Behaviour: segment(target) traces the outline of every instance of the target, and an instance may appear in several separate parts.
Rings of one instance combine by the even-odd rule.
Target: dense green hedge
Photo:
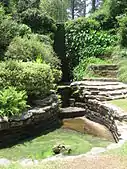
[[[41,61],[42,62],[50,63],[53,66],[57,66],[59,62],[59,61],[53,50],[53,48],[50,43],[49,45],[47,40],[47,44],[45,43],[42,42],[43,39],[41,39],[42,37],[40,34],[39,38],[35,35],[29,37],[25,36],[26,37],[15,37],[10,44],[5,55],[6,56],[5,59],[10,59],[21,60],[25,62],[30,61],[35,61],[39,58]]]
[[[53,33],[56,31],[56,27],[55,22],[52,18],[47,15],[40,10],[36,8],[30,8],[24,11],[20,14],[19,15],[21,23],[23,23],[27,25],[31,28],[34,33],[38,33],[42,34]]]
[[[7,47],[15,36],[21,36],[21,37],[26,34],[30,34],[31,32],[31,30],[27,25],[23,24],[19,24],[10,17],[5,17],[7,18],[3,18],[0,23],[0,52],[1,56],[3,55],[6,50]],[[1,59],[3,59],[2,57]]]
[[[99,22],[96,21],[88,18],[79,18],[76,20],[67,22],[65,26],[66,28],[66,43],[67,55],[69,62],[71,72],[74,68],[74,67],[78,65],[81,60],[86,58],[89,57],[95,56],[96,57],[100,57],[104,55],[108,55],[111,51],[112,49],[111,47],[115,44],[116,38],[116,36],[109,33],[105,31],[100,30],[100,26]]]
[[[57,81],[60,77],[60,71],[57,70],[53,72],[50,66],[51,65],[28,62],[9,61],[5,61],[7,62],[1,62],[0,65],[0,89],[2,89],[9,86],[13,86],[17,88],[19,90],[25,90],[30,97],[44,97],[50,93],[50,90],[54,88],[55,75],[57,72]]]

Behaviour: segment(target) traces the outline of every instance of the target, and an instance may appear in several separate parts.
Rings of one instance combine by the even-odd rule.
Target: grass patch
[[[123,156],[127,156],[127,142],[125,142],[121,147],[110,150],[105,152],[104,154],[114,155]]]
[[[113,104],[119,107],[125,111],[127,112],[127,99],[117,99],[119,100],[113,100],[108,102],[112,104]]]
[[[25,169],[23,168],[28,169],[60,169],[63,164],[61,163],[63,162],[55,161],[51,161],[53,162],[42,163],[35,165],[30,165],[26,166],[28,165],[24,166],[20,165],[18,162],[14,163],[9,164],[11,165],[4,166],[0,166],[0,169]]]
[[[72,150],[71,155],[75,155],[82,154],[87,152],[93,147],[103,147],[107,146],[110,142],[100,138],[93,136],[79,133],[71,130],[58,129],[45,135],[43,135],[32,140],[24,143],[23,144],[19,144],[10,148],[2,149],[0,151],[0,158],[6,158],[12,160],[18,160],[24,158],[41,159],[53,156],[52,147],[57,144],[63,144],[68,145],[70,146]]]

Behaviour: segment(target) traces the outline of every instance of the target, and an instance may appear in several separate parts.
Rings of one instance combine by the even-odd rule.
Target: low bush
[[[117,46],[114,50],[114,51],[112,55],[112,56],[114,63],[118,64],[119,68],[119,70],[118,77],[120,81],[127,83],[127,48],[122,48],[119,46]]]
[[[4,87],[13,86],[17,88],[19,90],[25,90],[30,98],[37,97],[45,98],[50,92],[50,90],[54,88],[54,83],[56,79],[54,78],[55,76],[55,71],[53,72],[50,66],[51,65],[37,63],[27,62],[21,62],[10,60],[12,61],[1,62],[0,65],[0,89],[3,89]],[[57,79],[59,79],[61,74],[57,69]]]
[[[119,63],[119,61],[123,59],[127,59],[127,48],[121,48],[120,46],[116,46],[113,51],[112,56],[114,62]]]
[[[23,37],[15,37],[10,44],[7,51],[5,55],[7,59],[21,60],[25,62],[30,61],[36,61],[36,60],[38,57],[41,58],[42,62],[50,63],[53,66],[57,66],[59,62],[59,61],[53,50],[52,46],[48,44],[48,45],[42,42],[40,42],[44,39],[39,39],[39,37],[34,35],[32,37],[31,35],[28,37],[26,36],[22,38]]]
[[[122,59],[119,63],[119,75],[118,73],[119,80],[125,83],[127,83],[127,58],[125,59],[126,58]]]
[[[84,76],[85,77],[90,77],[94,75],[89,74],[89,72],[87,68],[92,64],[107,64],[111,63],[107,60],[105,60],[98,58],[94,57],[91,57],[81,60],[78,66],[74,68],[73,72],[74,80],[82,80]]]
[[[27,96],[25,91],[17,91],[15,87],[9,87],[6,89],[4,89],[0,91],[0,116],[6,116],[19,115],[21,113],[28,107],[27,103],[26,99],[27,101]]]

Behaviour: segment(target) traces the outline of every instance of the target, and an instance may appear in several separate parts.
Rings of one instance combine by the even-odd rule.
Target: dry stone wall
[[[95,99],[91,99],[85,98],[85,95],[82,95],[81,91],[78,91],[77,94],[75,91],[72,93],[76,93],[71,99],[70,106],[79,107],[84,108],[84,116],[89,119],[95,122],[105,125],[111,132],[113,136],[115,141],[118,142],[120,137],[120,134],[118,130],[116,121],[121,121],[127,118],[127,116],[118,109],[112,105],[108,104],[109,103],[102,101],[104,102],[99,101]],[[74,90],[74,88],[72,89]]]
[[[87,100],[87,101],[83,103],[79,102],[75,102],[75,106],[79,107],[83,107],[85,110],[85,117],[93,121],[101,124],[104,125],[110,130],[113,135],[115,141],[117,142],[119,141],[119,137],[120,135],[118,129],[117,130],[116,120],[120,120],[121,119],[117,113],[110,107],[107,106],[109,105],[104,105],[106,104],[95,100]]]
[[[51,96],[43,100],[41,100],[35,101],[35,104],[38,104],[38,107],[33,108],[29,110],[19,117],[15,117],[7,119],[8,118],[0,118],[0,147],[5,147],[18,142],[21,140],[37,135],[41,132],[45,132],[48,129],[50,129],[56,126],[57,125],[59,125],[58,115],[59,111],[59,104],[56,96],[55,95],[51,95]]]
[[[119,109],[109,104],[105,101],[98,99],[99,97],[98,92],[100,92],[100,87],[103,88],[108,92],[107,88],[113,90],[112,88],[114,87],[115,88],[120,86],[120,88],[126,87],[122,84],[116,81],[116,82],[112,81],[108,82],[109,81],[105,81],[105,84],[101,84],[100,81],[96,82],[92,81],[88,82],[88,79],[87,81],[77,82],[70,84],[70,89],[68,86],[69,93],[72,93],[71,97],[66,99],[69,100],[68,106],[69,104],[70,108],[63,108],[61,111],[61,118],[72,118],[82,116],[84,116],[90,120],[101,124],[107,127],[111,132],[113,136],[115,141],[118,142],[120,138],[120,134],[118,130],[117,121],[123,121],[121,120],[127,119],[127,115],[119,110]],[[91,91],[93,95],[93,91],[95,95],[95,98],[87,97],[88,93],[90,97],[91,95]],[[86,88],[89,88],[89,83],[91,87],[90,90],[86,90]],[[96,85],[96,83],[99,83],[100,86]],[[125,96],[121,94],[123,97]],[[64,90],[64,88],[61,89]],[[91,89],[95,88],[94,89],[94,90]],[[92,87],[91,84],[93,85]]]

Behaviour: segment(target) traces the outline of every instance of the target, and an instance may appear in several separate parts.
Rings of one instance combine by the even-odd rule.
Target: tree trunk
[[[71,7],[72,15],[72,19],[74,19],[74,4],[75,0],[71,0]]]
[[[83,12],[83,16],[86,16],[86,0],[84,0],[84,7]]]
[[[96,8],[96,4],[95,6],[96,0],[92,0],[92,12],[94,12]]]

